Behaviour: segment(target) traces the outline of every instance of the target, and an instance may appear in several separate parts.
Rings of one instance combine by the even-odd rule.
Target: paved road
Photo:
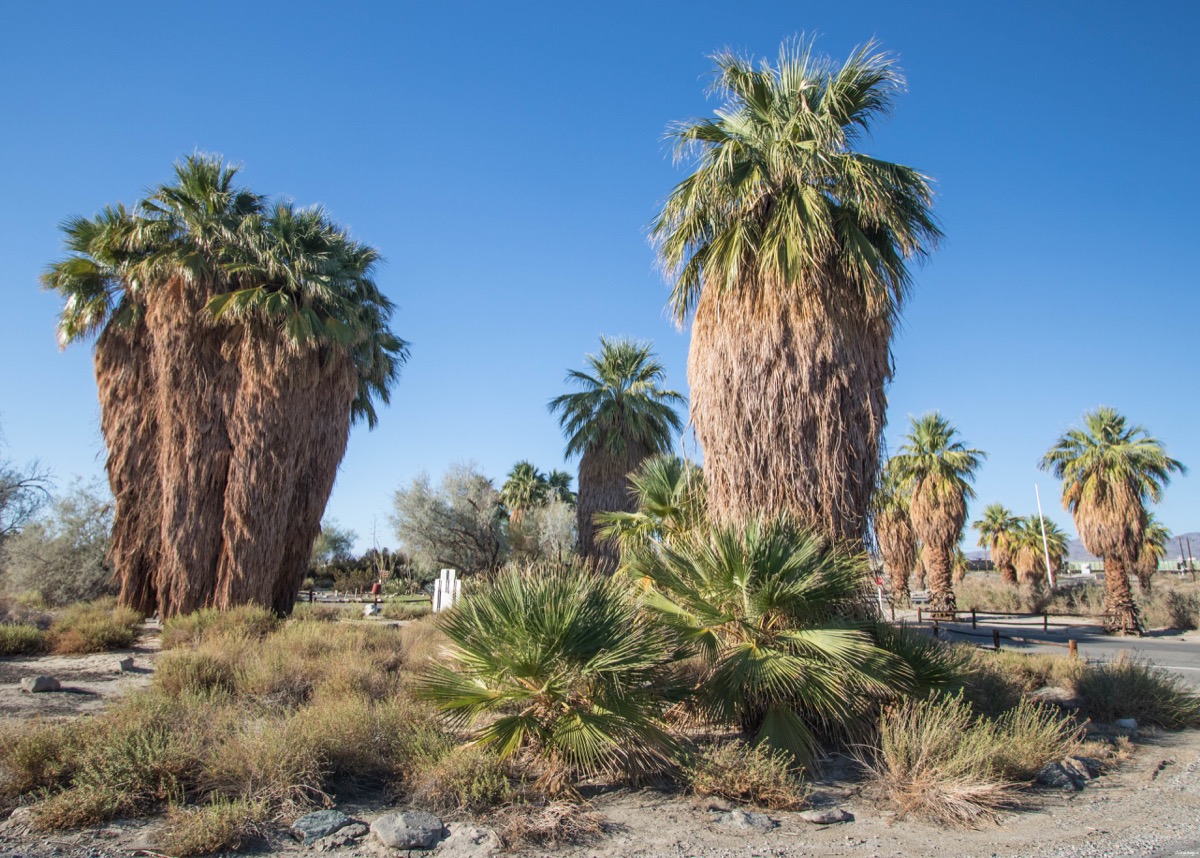
[[[1099,625],[1071,621],[1071,625],[1063,625],[1068,619],[1051,619],[1049,631],[1043,631],[1041,619],[1006,620],[989,623],[981,616],[973,630],[970,621],[953,623],[939,622],[939,629],[945,639],[974,643],[990,648],[993,628],[1000,631],[1002,648],[1031,652],[1045,652],[1065,654],[1068,641],[1073,638],[1077,643],[1080,657],[1103,662],[1114,660],[1122,651],[1144,658],[1176,673],[1190,684],[1200,687],[1200,632],[1154,632],[1142,637],[1106,636]],[[932,628],[927,621],[918,627]],[[915,614],[908,622],[915,627]]]

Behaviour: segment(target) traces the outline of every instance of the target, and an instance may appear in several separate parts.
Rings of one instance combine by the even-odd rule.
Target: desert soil
[[[830,766],[826,777],[813,783],[812,802],[815,807],[841,807],[854,815],[854,821],[825,827],[806,823],[796,813],[768,812],[776,826],[765,832],[722,824],[721,803],[643,790],[614,792],[594,799],[594,807],[608,822],[602,838],[584,844],[526,849],[520,857],[563,856],[570,858],[690,858],[751,858],[758,856],[857,856],[861,858],[904,856],[1095,858],[1102,856],[1200,856],[1200,731],[1143,735],[1132,758],[1075,794],[1042,789],[1026,792],[1027,808],[1006,814],[999,823],[973,830],[944,830],[918,820],[898,818],[858,783]],[[133,651],[92,656],[0,659],[0,730],[7,718],[85,716],[149,681],[157,649],[155,637],[145,635]],[[34,834],[18,821],[0,824],[0,858],[114,858],[132,855],[155,856],[153,821],[126,820],[92,831],[48,835]],[[63,682],[63,692],[32,695],[17,690],[21,676],[53,674]],[[312,852],[277,832],[252,850],[292,858]],[[368,839],[332,852],[338,856],[380,856],[389,851],[372,845]],[[396,807],[342,807],[347,813],[366,822]],[[136,673],[116,673],[116,660],[127,654],[134,655]],[[438,858],[438,851],[410,853]]]

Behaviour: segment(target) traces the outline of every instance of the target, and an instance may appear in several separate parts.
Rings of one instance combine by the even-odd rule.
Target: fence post
[[[977,628],[977,623],[976,610],[974,607],[971,609],[972,623],[972,628],[975,629]]]
[[[1078,658],[1078,652],[1077,641],[1074,639],[1069,639],[1068,643],[1069,645],[1069,653],[1070,657],[1074,658]]]
[[[993,645],[994,651],[999,652],[1000,650],[1000,633],[998,629],[993,629],[992,631]]]
[[[939,624],[936,618],[932,620],[932,625],[933,635],[934,639],[939,639]]]
[[[917,623],[920,624],[922,623],[922,609],[919,605],[917,608]]]
[[[895,604],[893,600],[890,606],[891,618],[891,622],[895,624]]]
[[[1043,615],[1043,630],[1048,632],[1048,612],[1044,610]]]
[[[314,603],[315,599],[315,592],[311,587],[308,593],[308,603],[310,604]]]

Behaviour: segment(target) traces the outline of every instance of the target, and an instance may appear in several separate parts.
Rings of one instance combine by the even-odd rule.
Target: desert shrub
[[[619,775],[659,767],[677,748],[660,720],[667,702],[658,692],[670,674],[673,649],[665,631],[638,610],[622,581],[577,572],[528,576],[512,570],[466,596],[456,608],[441,615],[439,624],[454,646],[448,655],[450,666],[431,660],[423,670],[418,692],[439,707],[455,725],[471,729],[474,741],[497,748],[503,758],[523,751],[537,755],[541,770],[537,786],[550,794],[571,793],[576,776],[597,773]]]
[[[1046,587],[1023,584],[1014,586],[995,579],[969,577],[955,587],[956,600],[960,611],[968,611],[973,610],[1000,613],[1041,613],[1052,603],[1050,595]]]
[[[452,643],[434,617],[430,615],[408,624],[399,630],[400,651],[405,667],[413,671],[419,671],[433,661],[441,659]]]
[[[1200,619],[1200,595],[1195,592],[1186,593],[1167,587],[1159,587],[1148,596],[1142,595],[1140,607],[1143,621],[1147,627],[1176,630],[1196,630]]]
[[[464,811],[477,814],[489,811],[511,802],[516,794],[505,764],[493,750],[473,746],[466,746],[454,750],[414,774],[411,781],[411,800],[419,806],[438,812]]]
[[[1103,616],[1106,610],[1104,590],[1103,586],[1092,584],[1084,584],[1059,589],[1055,591],[1047,609],[1054,613],[1072,614],[1097,617]]]
[[[0,595],[0,624],[33,625],[42,630],[48,629],[53,620],[53,616],[48,611],[44,599],[35,591],[27,591],[11,597]]]
[[[901,814],[912,814],[943,825],[971,825],[994,818],[999,810],[1013,802],[1013,784],[1003,777],[993,763],[999,750],[997,734],[990,721],[977,719],[964,698],[943,696],[921,700],[911,699],[885,709],[880,719],[878,752],[861,760],[884,796]]]
[[[267,818],[268,808],[265,802],[240,799],[233,800],[217,798],[207,804],[194,807],[172,806],[168,808],[164,830],[161,836],[161,846],[168,854],[179,857],[211,854],[225,850],[238,850],[248,838],[258,833],[262,822]]]
[[[734,801],[747,802],[772,809],[794,809],[802,806],[806,802],[807,792],[800,771],[794,767],[794,759],[786,752],[761,745],[755,746],[736,740],[711,746],[698,753],[687,765],[685,772],[686,780],[694,793],[701,796],[716,796]]]
[[[526,846],[550,846],[590,841],[604,833],[604,818],[589,806],[578,802],[558,800],[538,803],[517,802],[501,809],[493,818],[497,832],[505,844],[513,850]]]
[[[206,651],[174,650],[162,655],[157,662],[154,682],[171,696],[226,694],[232,694],[237,690],[239,682],[237,663],[225,654],[218,654]]]
[[[420,601],[388,601],[381,604],[381,616],[386,619],[401,620],[416,619],[430,614],[432,610],[432,605],[430,601],[422,600]]]
[[[7,730],[0,734],[0,798],[10,799],[39,790],[48,790],[64,783],[70,772],[70,761],[83,737],[82,732],[62,724],[36,722],[22,730]]]
[[[1175,675],[1165,669],[1141,660],[1123,656],[1110,664],[1090,666],[1076,681],[1074,689],[1082,710],[1096,721],[1111,722],[1121,718],[1134,718],[1140,723],[1173,730],[1200,726],[1200,698]]]
[[[46,647],[45,634],[34,624],[0,623],[0,657],[19,655],[28,655],[40,652]]]
[[[1076,724],[1054,707],[1023,700],[994,721],[998,747],[994,762],[999,775],[1012,780],[1030,780],[1046,763],[1066,757],[1077,748],[1081,732]]]
[[[130,648],[135,640],[144,616],[130,608],[117,606],[114,599],[109,598],[70,606],[53,621],[47,634],[48,643],[53,652],[60,654],[85,654]]]
[[[186,646],[195,647],[207,640],[216,638],[239,637],[254,639],[264,638],[278,626],[279,621],[269,610],[255,605],[244,605],[229,610],[203,609],[189,614],[172,617],[163,624],[161,639],[162,649],[169,649]]]

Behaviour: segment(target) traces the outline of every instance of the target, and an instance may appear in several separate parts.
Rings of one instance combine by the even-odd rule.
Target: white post
[[[439,577],[433,583],[432,606],[432,612],[437,614],[440,610],[441,592],[441,581]]]
[[[457,578],[456,579],[454,585],[453,602],[454,606],[458,604],[461,598],[461,590],[462,580]]]
[[[1040,500],[1040,492],[1035,482],[1035,494],[1037,501],[1038,512],[1043,540],[1044,556],[1049,585],[1052,591],[1055,586],[1054,574],[1051,569],[1045,525]]]

